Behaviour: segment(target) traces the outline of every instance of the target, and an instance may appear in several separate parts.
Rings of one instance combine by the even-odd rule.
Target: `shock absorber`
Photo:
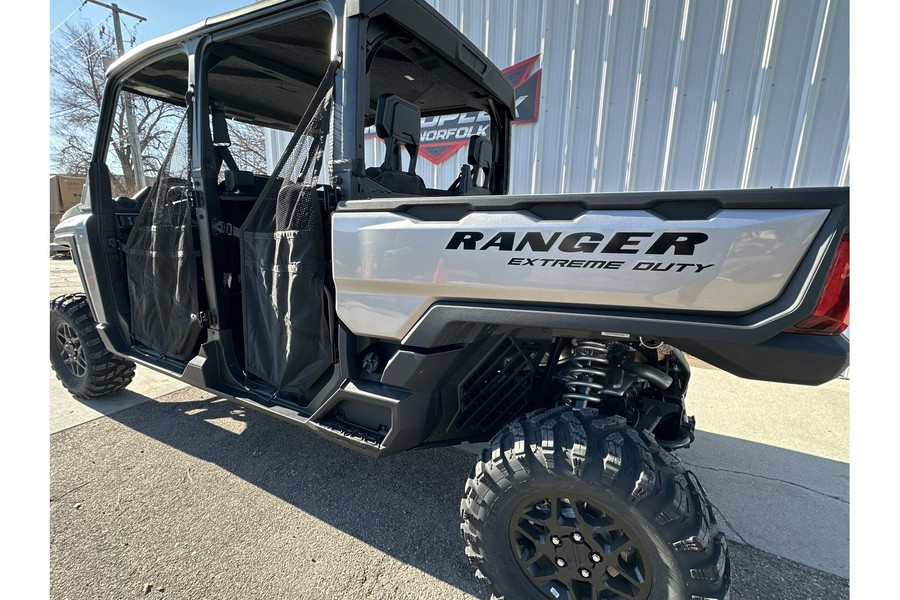
[[[594,340],[575,339],[573,343],[573,354],[570,360],[571,365],[566,373],[562,378],[567,391],[562,394],[562,398],[565,403],[577,409],[585,408],[590,404],[599,404],[601,400],[601,395],[605,387],[604,382],[608,375],[609,361],[608,356],[609,348],[605,343]]]

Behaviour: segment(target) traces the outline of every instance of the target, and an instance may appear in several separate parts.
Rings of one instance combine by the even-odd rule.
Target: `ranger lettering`
[[[537,231],[504,231],[483,233],[479,231],[455,231],[444,249],[451,250],[477,250],[486,251],[547,253],[552,252],[591,254],[595,253],[608,254],[635,254],[660,255],[670,253],[679,256],[694,256],[696,247],[710,239],[706,233],[698,232],[615,232],[608,235],[600,232],[583,231],[566,234],[558,231],[545,232]],[[488,235],[492,236],[486,242],[480,243]]]

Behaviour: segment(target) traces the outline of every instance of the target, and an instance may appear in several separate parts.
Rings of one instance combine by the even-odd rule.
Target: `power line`
[[[145,182],[142,163],[141,147],[138,138],[137,125],[133,114],[130,100],[128,95],[124,95],[124,107],[134,163],[135,177],[138,187],[145,187]],[[124,10],[114,3],[108,5],[96,0],[86,0],[86,1],[110,10],[113,21],[116,45],[119,57],[125,53],[122,37],[120,15],[124,14],[134,18],[140,22],[145,21],[145,17]]]
[[[56,112],[49,115],[51,119],[57,118],[62,116],[79,111],[84,110],[84,108],[76,106],[77,107],[72,107],[60,110]]]
[[[102,7],[112,11],[113,15],[118,19],[118,14],[124,14],[137,19],[140,21],[144,21],[147,19],[144,17],[119,8],[114,2],[111,6],[95,0],[85,0],[85,1]]]
[[[102,21],[83,34],[63,48],[57,51],[56,54],[50,56],[50,60],[52,61],[57,58],[62,54],[69,48],[91,33],[111,18],[112,17],[108,16]]]
[[[87,0],[85,0],[61,22],[55,27],[50,31],[50,36],[56,31],[67,21],[78,12],[87,4]]]
[[[115,40],[112,40],[104,46],[95,51],[83,59],[85,61],[106,50],[115,44]]]
[[[130,42],[130,47],[133,48],[136,42],[136,30],[141,21],[137,21],[127,28],[131,35]]]

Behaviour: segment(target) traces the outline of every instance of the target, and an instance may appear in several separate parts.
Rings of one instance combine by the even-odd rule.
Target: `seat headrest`
[[[391,138],[400,144],[418,146],[420,137],[420,128],[421,111],[416,105],[395,95],[385,93],[380,96],[377,104],[375,124],[377,135],[383,139]]]
[[[489,169],[493,162],[493,155],[492,144],[488,138],[484,136],[475,135],[470,138],[468,153],[468,164],[477,167]]]

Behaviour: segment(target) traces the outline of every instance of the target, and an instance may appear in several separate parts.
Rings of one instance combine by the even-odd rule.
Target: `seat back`
[[[418,154],[421,129],[420,123],[421,113],[417,106],[395,95],[385,93],[378,98],[375,123],[377,135],[385,141],[385,158],[380,167],[373,167],[366,170],[366,175],[392,191],[400,193],[424,195],[425,191],[424,181],[415,173]],[[405,148],[410,156],[408,171],[402,171],[401,148]]]
[[[468,164],[472,166],[472,173],[471,177],[472,189],[478,193],[485,193],[481,190],[489,190],[491,178],[493,162],[493,153],[492,144],[488,138],[484,136],[475,135],[471,137],[468,150]],[[481,185],[478,184],[479,174],[483,174]]]
[[[391,171],[401,171],[401,146],[405,147],[410,156],[408,174],[415,174],[415,168],[419,149],[421,112],[417,106],[395,95],[387,94],[382,94],[379,98],[376,111],[376,134],[385,141],[386,149],[385,159],[380,168]]]

